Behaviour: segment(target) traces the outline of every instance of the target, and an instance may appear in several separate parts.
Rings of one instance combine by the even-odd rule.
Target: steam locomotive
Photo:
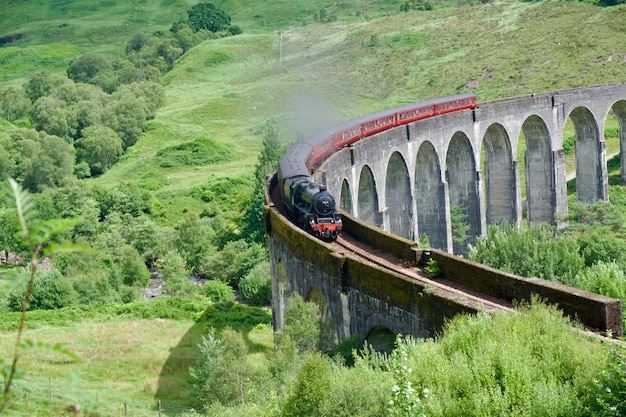
[[[338,125],[321,131],[291,146],[278,163],[278,181],[280,189],[280,196],[286,211],[293,222],[316,237],[328,240],[334,240],[342,229],[341,213],[337,210],[335,200],[325,187],[310,176],[314,168],[332,153],[361,139],[394,127],[450,112],[476,108],[476,97],[472,94],[461,94],[407,105],[375,113],[344,122]]]

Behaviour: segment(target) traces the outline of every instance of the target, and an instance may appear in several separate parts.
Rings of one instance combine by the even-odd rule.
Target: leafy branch
[[[22,351],[34,348],[46,348],[74,359],[77,357],[60,345],[22,340],[26,316],[30,304],[30,300],[36,275],[41,257],[51,252],[63,249],[69,249],[69,246],[61,247],[49,243],[53,235],[69,228],[75,222],[71,220],[63,220],[55,219],[43,221],[39,217],[33,201],[29,192],[21,187],[14,179],[8,179],[15,198],[17,220],[16,229],[18,230],[30,256],[30,260],[28,268],[28,282],[26,294],[23,301],[22,308],[14,352],[10,365],[5,365],[4,360],[0,357],[0,375],[4,379],[3,390],[3,395],[0,401],[0,417],[9,403],[11,386],[14,380],[23,374],[17,366]],[[3,278],[20,278],[21,273],[16,271],[10,271],[3,274]]]

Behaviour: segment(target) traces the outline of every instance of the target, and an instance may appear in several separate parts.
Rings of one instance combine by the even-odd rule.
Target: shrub
[[[292,389],[282,410],[281,417],[289,417],[325,415],[325,403],[330,394],[331,382],[330,364],[327,358],[317,353],[308,355],[303,366],[298,374],[297,379]]]
[[[187,142],[177,145],[164,148],[157,152],[156,158],[160,167],[165,168],[178,168],[185,167],[202,166],[230,160],[233,154],[231,146],[225,143],[201,136],[192,141]]]
[[[610,417],[611,416],[617,417],[626,415],[626,351],[623,346],[613,346],[609,348],[609,356],[607,366],[602,372],[600,377],[597,381],[596,403],[592,407],[596,412],[594,415]]]
[[[241,280],[239,284],[239,289],[241,293],[241,298],[248,303],[255,306],[270,305],[272,297],[271,279],[268,261],[263,261],[252,268]]]
[[[72,286],[57,269],[53,269],[45,271],[39,270],[34,281],[32,292],[30,298],[30,310],[46,310],[57,309],[75,304],[78,297]],[[11,311],[21,311],[26,291],[25,285],[21,290],[10,292],[8,299],[8,306]]]
[[[621,266],[613,262],[606,262],[600,261],[590,267],[581,270],[574,280],[573,286],[584,290],[603,295],[620,299],[626,302],[626,277]]]
[[[229,302],[214,304],[206,308],[200,316],[199,320],[204,322],[205,327],[213,327],[217,329],[231,328],[237,331],[249,331],[256,326],[260,324],[271,325],[271,313],[260,308]]]
[[[235,296],[234,290],[227,283],[217,280],[208,280],[201,288],[201,292],[206,296],[216,303],[227,302],[231,302],[234,300]]]
[[[287,308],[285,312],[284,326],[279,336],[280,337],[286,336],[292,340],[298,350],[302,352],[319,350],[321,338],[321,315],[319,307],[317,304],[305,301],[299,294],[293,294],[289,299]]]

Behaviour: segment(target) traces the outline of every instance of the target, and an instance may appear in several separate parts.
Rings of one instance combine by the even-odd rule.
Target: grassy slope
[[[385,2],[386,11],[372,8],[376,2],[362,0],[345,3],[343,8],[327,7],[328,13],[336,13],[339,19],[331,24],[298,26],[303,22],[313,22],[313,13],[321,8],[324,2],[274,1],[262,7],[247,0],[215,1],[233,15],[233,24],[243,27],[244,35],[204,43],[191,50],[166,76],[167,103],[150,126],[144,138],[110,172],[95,181],[106,186],[129,180],[151,190],[166,209],[166,222],[176,221],[184,211],[199,212],[204,204],[187,196],[187,190],[216,178],[248,176],[253,170],[262,139],[261,126],[269,119],[279,120],[285,143],[325,125],[387,107],[458,92],[473,91],[483,100],[584,85],[623,81],[624,59],[626,52],[626,7],[601,8],[577,3],[533,3],[505,2],[482,6],[417,13],[396,13],[400,6]],[[53,2],[57,7],[44,9],[48,20],[27,22],[25,16],[45,2],[29,2],[25,12],[4,15],[0,9],[0,27],[7,28],[1,35],[33,30],[34,34],[16,47],[0,48],[0,63],[6,82],[17,83],[30,71],[40,68],[62,71],[70,57],[88,50],[122,54],[126,40],[136,32],[165,28],[185,15],[185,10],[192,2],[173,0],[166,2],[106,2],[97,7],[86,1],[76,1],[80,10],[65,15],[63,11],[67,2]],[[161,169],[153,157],[160,148],[196,138],[200,134],[232,145],[235,155],[230,161],[205,167]],[[244,188],[233,200],[222,203],[229,217],[236,216],[249,189]],[[34,47],[63,57],[52,66],[48,57],[38,61],[31,55]],[[62,41],[43,45],[55,30],[63,30]],[[84,18],[105,23],[87,32]],[[109,13],[102,5],[115,5]],[[283,68],[278,66],[281,49]]]

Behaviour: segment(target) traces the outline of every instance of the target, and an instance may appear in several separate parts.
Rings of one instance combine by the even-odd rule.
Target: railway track
[[[510,302],[487,296],[479,292],[477,292],[446,279],[433,279],[429,277],[422,268],[414,266],[387,253],[376,250],[352,238],[344,231],[332,245],[338,253],[348,256],[354,256],[383,268],[394,272],[429,289],[435,289],[440,292],[447,293],[458,299],[464,298],[468,304],[479,310],[490,313],[494,313],[500,311],[513,312],[514,310]]]

